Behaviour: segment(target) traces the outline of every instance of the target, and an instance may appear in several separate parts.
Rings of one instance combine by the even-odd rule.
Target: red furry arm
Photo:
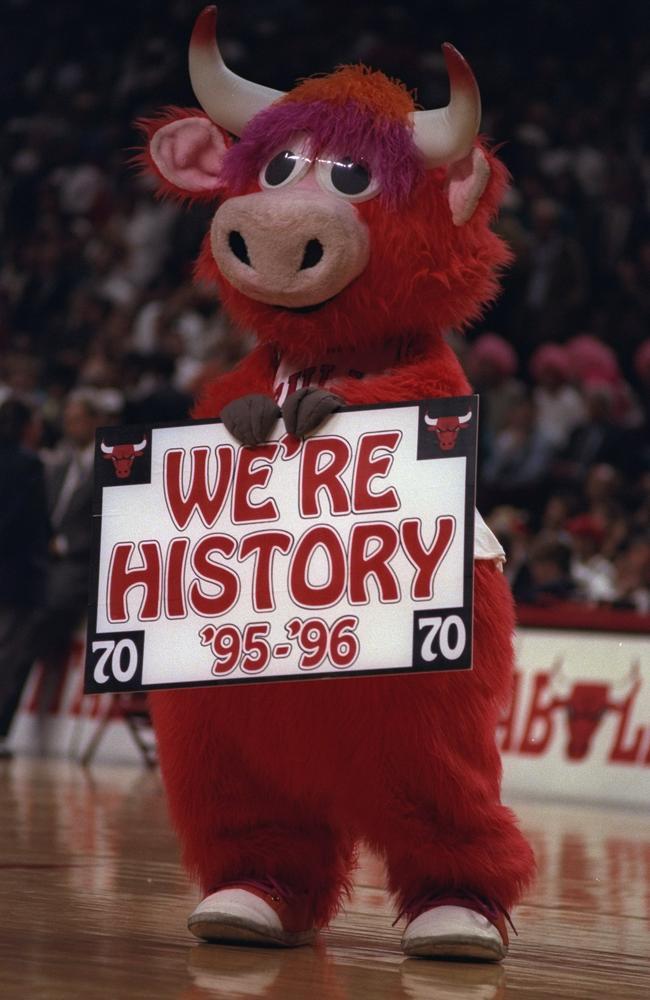
[[[275,352],[267,346],[258,346],[249,353],[233,370],[207,385],[193,409],[193,417],[200,420],[218,416],[225,405],[242,396],[258,393],[272,395],[276,365]]]
[[[472,390],[454,353],[443,341],[430,345],[426,354],[409,360],[405,363],[382,374],[368,376],[362,380],[346,378],[336,382],[331,386],[331,391],[342,397],[348,405],[404,401],[430,397],[445,397],[471,394]]]

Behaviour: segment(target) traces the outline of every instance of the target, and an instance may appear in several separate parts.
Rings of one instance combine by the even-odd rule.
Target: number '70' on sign
[[[116,639],[105,639],[92,642],[92,654],[99,654],[94,666],[94,680],[96,684],[104,684],[113,679],[122,684],[127,684],[135,679],[140,661],[139,653],[136,643],[130,638],[124,637]]]
[[[446,616],[436,615],[421,617],[418,622],[418,627],[420,634],[420,655],[423,662],[432,663],[440,656],[446,661],[455,661],[461,657],[466,647],[467,639],[467,630],[461,617],[457,613]]]

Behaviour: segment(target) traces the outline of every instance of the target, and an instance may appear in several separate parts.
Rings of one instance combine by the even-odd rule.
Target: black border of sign
[[[92,641],[110,637],[118,640],[123,636],[141,636],[141,630],[130,630],[96,633],[103,488],[111,488],[101,484],[95,475],[93,497],[92,546],[90,564],[90,583],[84,678],[84,694],[113,694],[189,688],[206,688],[248,684],[283,683],[339,679],[357,677],[449,673],[471,669],[471,664],[459,668],[449,667],[436,669],[411,665],[377,670],[318,672],[287,676],[255,676],[206,680],[143,685],[140,680],[143,664],[141,663],[132,682],[120,684],[110,680],[101,684],[94,681],[94,664],[92,660]],[[387,410],[407,407],[418,408],[418,439],[422,432],[423,414],[431,408],[439,416],[458,416],[472,409],[471,433],[467,439],[466,462],[464,564],[464,604],[469,624],[467,647],[473,650],[473,607],[475,503],[479,405],[479,396],[474,394],[469,396],[433,398],[363,405],[346,406],[341,412],[356,412],[370,410]],[[107,433],[114,438],[118,433],[137,441],[145,432],[151,449],[151,430],[200,425],[217,425],[223,423],[217,418],[103,427],[96,431],[94,469],[101,458],[101,441]],[[438,614],[457,609],[436,608],[432,613]],[[420,614],[427,609],[419,609],[413,614]]]

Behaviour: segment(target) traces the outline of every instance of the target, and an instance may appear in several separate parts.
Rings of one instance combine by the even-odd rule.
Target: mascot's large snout
[[[318,192],[293,190],[285,192],[261,192],[229,199],[218,209],[213,222],[211,236],[212,252],[223,276],[236,288],[250,298],[273,305],[296,308],[316,305],[336,295],[365,269],[369,255],[369,238],[367,228],[351,204]]]

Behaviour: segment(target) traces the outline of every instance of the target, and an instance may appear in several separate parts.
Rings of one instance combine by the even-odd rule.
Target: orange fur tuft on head
[[[408,116],[415,108],[413,97],[402,82],[391,79],[381,72],[372,70],[362,65],[348,65],[339,67],[333,72],[324,76],[317,76],[304,79],[289,93],[285,95],[280,103],[325,101],[340,106],[352,100],[364,111],[370,112],[374,116],[396,121],[405,122]]]

